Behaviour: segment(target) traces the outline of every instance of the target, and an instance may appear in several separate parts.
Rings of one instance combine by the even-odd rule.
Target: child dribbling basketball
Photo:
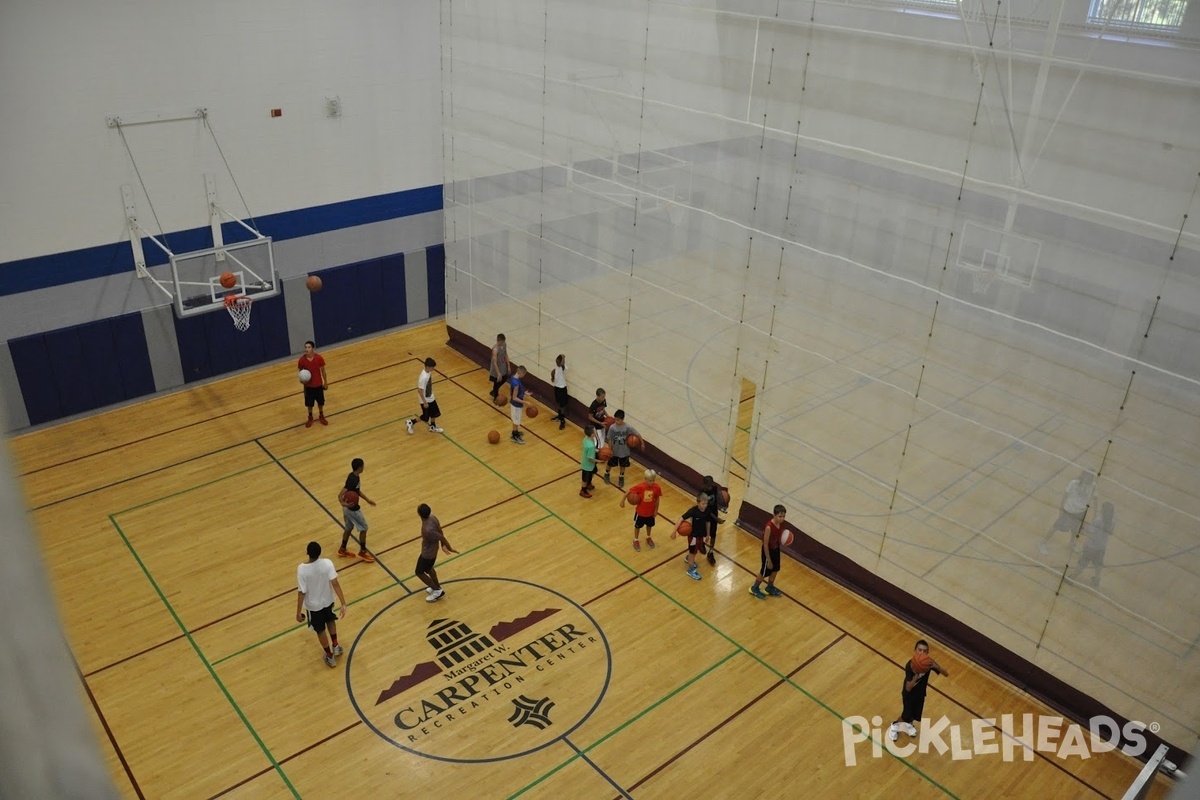
[[[896,741],[901,730],[910,736],[917,736],[917,730],[913,723],[921,719],[928,686],[928,677],[931,670],[941,675],[948,676],[948,672],[929,656],[929,645],[924,639],[916,641],[913,656],[905,666],[905,679],[902,689],[902,713],[901,718],[893,722],[888,730],[887,735],[891,741]]]
[[[681,517],[681,522],[685,520],[690,524],[691,529],[687,537],[688,548],[687,563],[687,575],[694,580],[701,580],[696,561],[697,554],[704,554],[705,548],[705,542],[710,520],[715,517],[715,509],[710,508],[709,497],[702,491],[696,497],[696,504],[687,510]],[[676,537],[679,533],[678,528],[672,533],[672,538]]]
[[[620,506],[624,508],[631,494],[639,498],[636,507],[634,517],[634,534],[632,546],[635,551],[640,551],[640,529],[645,526],[647,530],[646,542],[649,549],[654,549],[655,545],[651,533],[654,526],[662,491],[661,487],[656,483],[657,473],[653,470],[646,470],[644,474],[644,480],[630,489],[628,495],[623,494]]]

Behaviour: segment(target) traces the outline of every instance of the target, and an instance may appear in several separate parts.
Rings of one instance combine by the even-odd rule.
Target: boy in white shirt
[[[331,668],[336,666],[336,656],[342,654],[343,649],[338,643],[336,620],[346,615],[346,603],[332,560],[320,558],[321,546],[316,542],[310,542],[307,546],[308,561],[299,565],[297,572],[298,593],[296,618],[298,622],[305,622],[307,612],[308,626],[314,630],[324,651],[324,662]],[[333,603],[335,592],[340,605],[340,611],[335,616]]]

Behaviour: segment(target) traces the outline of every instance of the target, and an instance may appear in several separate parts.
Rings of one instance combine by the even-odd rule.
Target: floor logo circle
[[[445,583],[446,597],[437,603],[426,603],[424,591],[403,597],[384,608],[367,623],[352,646],[346,665],[346,680],[352,703],[362,719],[380,736],[405,750],[434,759],[468,762],[494,761],[526,755],[570,734],[597,708],[607,688],[611,674],[611,650],[598,623],[583,607],[552,590],[528,582],[501,578],[473,578]]]

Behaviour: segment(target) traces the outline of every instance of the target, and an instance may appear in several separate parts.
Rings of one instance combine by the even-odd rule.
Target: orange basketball
[[[616,422],[616,418],[612,416],[606,416],[604,423],[605,430],[608,430]]]
[[[501,407],[505,406],[508,402],[507,396],[503,394],[498,394],[496,398],[493,399],[493,402],[496,406]]]
[[[642,440],[637,434],[632,434],[627,437],[627,445],[631,448],[637,448],[641,446]]]
[[[933,660],[929,654],[921,651],[914,651],[911,661],[912,668],[915,673],[919,674],[927,672],[932,668]]]
[[[236,276],[231,272],[226,271],[221,274],[219,280],[222,287],[227,288],[233,288],[237,282]]]
[[[535,418],[538,414],[538,408],[530,403],[525,406],[525,414],[531,419]]]
[[[642,495],[631,490],[627,495],[627,501],[630,503],[635,505],[640,503],[642,499]]]
[[[322,279],[315,275],[310,275],[306,281],[306,287],[311,292],[318,292],[322,287]]]
[[[678,524],[676,529],[679,534],[683,536],[690,536],[693,529],[691,522],[683,518]]]
[[[729,493],[727,489],[721,489],[720,491],[721,507],[727,508],[730,502],[730,497]]]
[[[597,456],[598,460],[606,462],[612,458],[613,454],[611,447],[606,444],[598,449]]]
[[[351,490],[344,493],[344,501],[346,505],[351,506],[357,504],[359,500],[359,496],[357,492]]]
[[[495,430],[490,430],[487,436],[488,442],[491,444],[496,444],[500,441],[500,437],[499,432]]]

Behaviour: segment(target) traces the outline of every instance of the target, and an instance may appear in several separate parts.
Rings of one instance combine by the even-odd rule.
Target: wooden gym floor
[[[327,351],[329,427],[306,428],[292,363],[273,366],[11,439],[99,740],[118,788],[128,797],[574,797],[940,797],[1120,797],[1141,764],[1119,753],[1060,759],[1049,753],[981,754],[958,760],[935,749],[902,757],[851,742],[855,765],[848,766],[842,718],[858,715],[887,724],[898,712],[902,667],[920,633],[787,559],[778,582],[787,596],[759,602],[746,594],[759,561],[757,540],[727,523],[720,529],[716,567],[703,563],[699,583],[685,576],[682,545],[668,531],[691,500],[678,487],[666,487],[655,550],[632,551],[630,517],[616,488],[601,485],[593,499],[579,498],[579,427],[559,431],[546,413],[530,423],[524,448],[509,443],[507,414],[488,403],[486,373],[447,347],[443,324],[429,324]],[[952,675],[933,680],[924,714],[960,726],[969,749],[972,719],[1054,713],[932,641],[934,654]],[[295,569],[309,540],[319,540],[336,565],[351,608],[338,630],[346,651],[335,669],[325,667],[313,633],[295,622]],[[336,497],[353,457],[364,458],[363,489],[378,505],[365,507],[375,564],[336,557],[341,524]],[[420,545],[416,505],[429,502],[459,553],[436,564],[448,596],[430,605],[412,571]],[[446,434],[405,433],[421,360],[428,355],[438,359],[436,390]],[[503,434],[499,446],[486,443],[489,428]],[[730,478],[735,511],[740,480]]]

